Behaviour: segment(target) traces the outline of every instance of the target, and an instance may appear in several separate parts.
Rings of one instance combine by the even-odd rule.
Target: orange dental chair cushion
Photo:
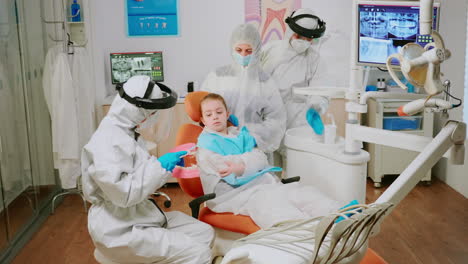
[[[388,264],[387,262],[374,251],[372,249],[368,248],[366,253],[364,257],[361,261],[360,264]]]
[[[241,233],[247,235],[251,234],[261,229],[254,223],[250,217],[243,215],[235,215],[232,213],[216,213],[212,211],[209,208],[205,207],[200,210],[199,220],[200,220],[215,227],[237,233]]]

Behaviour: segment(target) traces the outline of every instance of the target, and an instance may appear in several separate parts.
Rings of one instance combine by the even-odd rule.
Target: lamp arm
[[[430,35],[432,32],[432,22],[433,4],[433,0],[420,0],[420,34],[423,35]]]

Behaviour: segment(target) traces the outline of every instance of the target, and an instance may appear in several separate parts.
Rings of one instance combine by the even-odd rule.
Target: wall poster
[[[258,28],[263,44],[271,40],[282,39],[286,30],[287,26],[284,21],[287,16],[294,10],[301,8],[302,0],[245,0],[245,22],[253,24]]]
[[[178,0],[126,0],[127,22],[127,28],[128,36],[176,36],[179,34],[178,5]]]

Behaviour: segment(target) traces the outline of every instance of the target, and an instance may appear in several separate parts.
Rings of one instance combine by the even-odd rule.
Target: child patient
[[[204,193],[216,193],[216,198],[207,202],[207,206],[214,212],[229,212],[250,216],[257,225],[264,229],[286,220],[302,219],[325,215],[337,210],[343,203],[330,199],[313,186],[301,185],[297,183],[283,184],[272,172],[281,170],[281,168],[272,167],[268,164],[266,155],[256,147],[255,139],[249,133],[246,127],[239,128],[227,125],[229,114],[224,99],[218,94],[210,93],[202,99],[200,106],[202,116],[201,120],[205,127],[198,139],[198,150],[196,156]]]

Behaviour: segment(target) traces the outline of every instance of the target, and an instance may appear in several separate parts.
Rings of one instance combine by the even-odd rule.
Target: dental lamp
[[[402,47],[399,53],[390,55],[387,59],[386,64],[389,72],[391,76],[400,87],[404,89],[409,89],[397,76],[391,63],[395,59],[399,61],[401,70],[405,78],[412,84],[420,89],[424,88],[429,97],[424,99],[413,101],[401,107],[398,112],[399,115],[412,115],[422,111],[427,107],[447,110],[458,106],[461,104],[455,105],[442,99],[436,99],[432,97],[444,91],[445,87],[441,80],[440,64],[451,56],[450,50],[446,49],[443,39],[437,31],[432,30],[432,16],[433,0],[420,0],[420,35],[432,35],[434,42],[427,44],[424,48],[415,43],[409,43]]]

